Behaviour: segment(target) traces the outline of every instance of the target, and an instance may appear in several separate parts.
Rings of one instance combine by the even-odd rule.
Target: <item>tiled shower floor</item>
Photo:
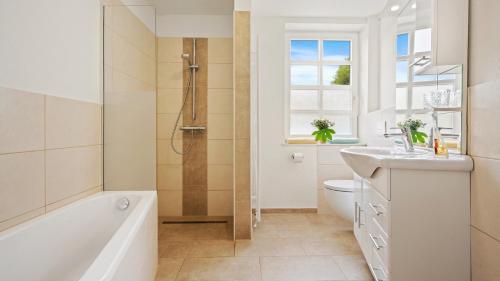
[[[197,280],[210,281],[296,281],[342,280],[371,281],[372,279],[348,223],[333,216],[313,214],[263,214],[262,221],[254,232],[252,240],[244,240],[232,241],[232,226],[224,224],[160,224],[159,229],[159,263],[157,280],[166,281],[174,280],[191,281]]]

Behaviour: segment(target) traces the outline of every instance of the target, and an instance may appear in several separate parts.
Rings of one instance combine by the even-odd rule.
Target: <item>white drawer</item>
[[[380,193],[386,200],[390,200],[391,199],[390,194],[390,169],[382,168],[378,168],[374,173],[371,178],[364,180],[366,181],[370,184],[376,189],[380,192]]]
[[[390,237],[390,201],[386,200],[381,194],[370,185],[367,185],[365,191],[366,197],[365,201],[367,206],[365,206],[367,215],[374,218],[382,228],[386,235]]]
[[[370,270],[375,280],[376,281],[390,281],[389,278],[389,273],[384,269],[384,265],[380,258],[376,252],[374,252],[371,257],[371,259],[369,265]]]
[[[374,218],[370,218],[372,219],[368,223],[368,231],[367,237],[373,252],[377,254],[380,259],[382,264],[385,271],[389,272],[391,271],[390,266],[390,239],[381,228]]]

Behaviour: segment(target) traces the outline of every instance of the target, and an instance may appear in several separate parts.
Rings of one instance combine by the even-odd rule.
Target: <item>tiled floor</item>
[[[159,228],[159,263],[157,281],[260,281],[323,281],[341,280],[372,281],[371,276],[350,228],[350,223],[329,215],[307,214],[263,214],[262,221],[254,232],[252,240],[244,240],[232,241],[232,226],[224,224],[161,224]]]

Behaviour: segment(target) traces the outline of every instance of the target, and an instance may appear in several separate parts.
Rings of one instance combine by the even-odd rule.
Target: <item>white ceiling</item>
[[[377,14],[383,10],[388,0],[252,0],[252,10],[253,14],[263,16],[275,16],[298,17],[364,17]]]
[[[232,15],[233,11],[234,4],[234,0],[150,0],[151,3],[156,7],[158,15]]]

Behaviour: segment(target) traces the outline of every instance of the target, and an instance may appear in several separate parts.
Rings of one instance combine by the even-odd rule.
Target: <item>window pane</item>
[[[312,113],[292,113],[290,117],[290,135],[311,135],[314,130],[315,130],[311,123],[314,119],[318,119],[320,117],[316,114]]]
[[[425,29],[420,29],[415,31],[415,36],[414,51],[415,53],[424,52],[430,52],[431,50],[431,40],[432,36],[431,32],[431,28],[427,28]]]
[[[333,90],[329,91],[323,91],[323,110],[335,110],[352,111],[352,100],[350,91],[342,90]]]
[[[318,40],[291,40],[291,52],[290,56],[292,61],[318,61]]]
[[[351,45],[350,41],[340,41],[326,40],[324,41],[323,42],[323,60],[328,60],[349,61],[351,57]]]
[[[326,115],[323,117],[335,123],[334,127],[333,127],[336,132],[336,135],[352,135],[351,120],[352,120],[350,115]]]
[[[292,65],[291,68],[291,84],[294,85],[317,85],[318,83],[318,67],[314,65]]]
[[[350,66],[348,65],[329,65],[327,66],[323,66],[323,85],[350,85],[350,77],[351,75],[350,70]]]
[[[406,110],[407,108],[407,102],[408,94],[407,96],[408,90],[407,88],[396,88],[396,110]]]
[[[397,55],[398,57],[402,56],[406,56],[409,54],[408,47],[409,45],[408,34],[406,33],[402,34],[397,35]]]
[[[314,90],[293,90],[291,91],[290,102],[290,108],[293,110],[317,110],[318,108],[318,92]]]
[[[401,83],[408,82],[408,61],[404,60],[405,61],[398,61],[396,67],[396,81],[397,83]]]

